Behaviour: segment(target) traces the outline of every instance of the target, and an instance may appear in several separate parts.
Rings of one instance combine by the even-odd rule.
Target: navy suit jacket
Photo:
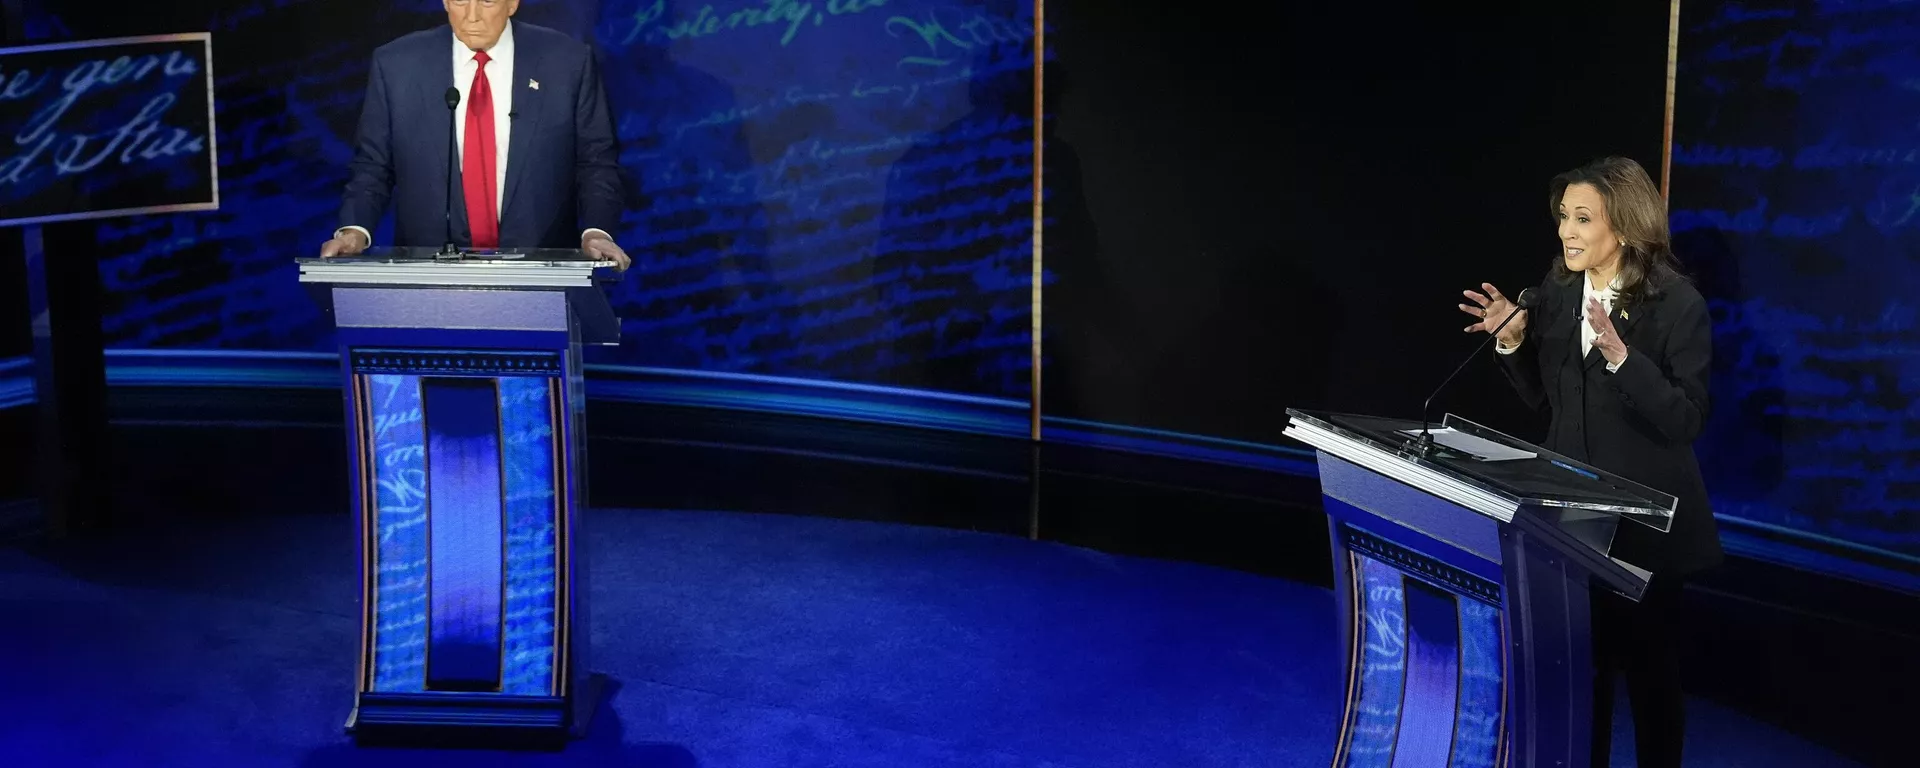
[[[513,113],[500,227],[500,247],[579,247],[582,231],[592,228],[615,232],[624,206],[614,129],[591,48],[554,30],[513,21],[515,42]],[[395,214],[394,245],[438,246],[446,240],[446,203],[452,186],[454,242],[464,247],[472,245],[457,161],[448,180],[452,113],[445,103],[445,91],[453,85],[452,30],[442,27],[406,35],[377,49],[373,55],[364,104],[340,214],[340,227],[357,226],[374,233],[391,199]]]

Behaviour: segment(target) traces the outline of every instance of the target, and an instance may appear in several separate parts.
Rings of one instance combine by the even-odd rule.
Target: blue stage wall
[[[1920,132],[1920,8],[1910,3],[1761,1],[1735,4],[1683,3],[1670,202],[1677,249],[1698,271],[1715,319],[1714,413],[1699,452],[1717,512],[1875,550],[1912,564],[1920,555],[1920,378]]]
[[[525,0],[518,19],[560,29],[595,44],[616,122],[631,201],[617,237],[638,261],[611,299],[623,319],[623,345],[593,351],[593,362],[775,375],[937,390],[1025,401],[1031,390],[1033,111],[1033,0],[846,0],[695,3],[663,0]],[[261,0],[203,4],[199,16],[173,8],[171,23],[215,33],[222,205],[217,213],[112,220],[94,226],[108,303],[105,331],[109,347],[314,351],[332,348],[330,329],[296,280],[291,257],[315,251],[333,229],[372,48],[402,34],[446,22],[439,1]],[[29,36],[48,41],[117,33],[71,5],[29,0]]]
[[[1031,384],[1033,0],[524,0],[520,18],[594,42],[615,110],[631,201],[617,236],[640,260],[614,295],[626,342],[591,354],[598,396],[799,412],[1022,436]],[[1920,122],[1914,9],[1889,3],[1768,3],[1685,8],[1672,187],[1677,245],[1716,307],[1715,413],[1699,451],[1726,529],[1813,567],[1899,581],[1920,571],[1916,442],[1905,425],[1920,387],[1913,307],[1920,152],[1901,132]],[[402,33],[443,23],[435,0],[212,0],[149,8],[161,22],[46,0],[24,0],[28,37],[41,41],[200,30],[214,32],[222,210],[78,224],[102,266],[111,375],[119,382],[287,385],[331,365],[332,333],[295,277],[290,257],[315,250],[332,229],[371,50]],[[1219,275],[1215,307],[1137,303],[1048,317],[1048,326],[1089,325],[1124,365],[1083,365],[1073,390],[1094,408],[1048,407],[1047,438],[1300,473],[1310,466],[1267,425],[1284,407],[1358,398],[1378,413],[1405,414],[1433,382],[1403,374],[1455,353],[1426,343],[1391,364],[1396,380],[1336,393],[1298,380],[1350,381],[1363,345],[1302,323],[1355,318],[1314,302],[1382,305],[1358,272],[1316,287],[1316,271],[1364,259],[1316,247],[1261,250],[1257,261],[1287,260],[1309,273],[1224,270],[1227,261],[1191,264],[1190,272]],[[1231,136],[1242,94],[1218,78],[1203,89],[1178,86],[1193,135]],[[1055,198],[1068,178],[1079,195],[1113,197],[1096,158],[1086,176],[1048,173],[1049,220],[1082,204]],[[1276,146],[1159,146],[1164,153],[1315,154],[1263,133]],[[1286,204],[1238,219],[1276,222],[1272,241],[1287,242],[1310,224]],[[1259,178],[1252,185],[1316,211],[1332,192]],[[1045,287],[1061,296],[1108,290],[1089,266]],[[1343,107],[1316,101],[1305,120],[1333,135]],[[1439,303],[1430,315],[1395,306],[1392,326],[1427,325],[1452,309]],[[1079,132],[1084,154],[1139,153]],[[1199,245],[1155,259],[1200,258],[1206,232],[1168,234]],[[1048,237],[1048,252],[1058,265],[1083,238]],[[1287,286],[1248,286],[1246,275],[1292,275]],[[1103,370],[1132,392],[1097,381]],[[1165,299],[1153,284],[1130,292]]]
[[[1025,399],[1030,391],[1033,139],[1033,12],[1031,0],[834,0],[827,2],[714,3],[614,0],[604,3],[595,30],[622,142],[622,161],[638,194],[619,239],[646,259],[613,298],[627,334],[619,352],[598,356],[597,362],[820,378]]]

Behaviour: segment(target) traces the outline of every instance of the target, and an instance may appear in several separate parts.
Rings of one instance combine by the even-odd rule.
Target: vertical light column
[[[1043,231],[1044,161],[1044,83],[1045,27],[1044,0],[1034,0],[1034,68],[1032,230],[1031,313],[1030,359],[1031,363],[1030,440],[1041,440],[1042,403],[1041,398],[1042,383]]]
[[[1458,699],[1460,637],[1456,601],[1452,595],[1417,580],[1402,578],[1405,672],[1400,722],[1393,763],[1394,768],[1425,768],[1447,765],[1451,756]]]
[[[463,691],[499,691],[502,677],[504,593],[503,485],[501,467],[499,394],[491,378],[430,377],[422,380],[422,409],[427,437],[428,517],[428,646],[426,652],[426,686],[428,690]]]
[[[1675,119],[1678,43],[1680,28],[1680,0],[1671,0],[1670,9],[1665,92],[1665,102],[1662,169],[1660,185],[1663,201],[1669,201],[1672,155],[1673,128]]]

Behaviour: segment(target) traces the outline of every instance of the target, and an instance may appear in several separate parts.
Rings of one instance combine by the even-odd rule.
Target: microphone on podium
[[[1431,451],[1433,443],[1430,433],[1430,423],[1431,407],[1434,400],[1472,360],[1480,355],[1486,346],[1497,338],[1500,331],[1523,311],[1529,311],[1537,306],[1539,299],[1539,293],[1533,288],[1524,289],[1514,302],[1516,307],[1475,350],[1473,354],[1467,357],[1427,398],[1422,409],[1422,426],[1416,449],[1423,458]]]
[[[449,112],[449,147],[447,171],[447,189],[445,213],[446,231],[444,244],[438,255],[442,257],[458,256],[458,248],[455,242],[452,215],[454,191],[454,173],[458,144],[457,140],[456,111],[461,99],[459,88],[449,86],[443,96]]]

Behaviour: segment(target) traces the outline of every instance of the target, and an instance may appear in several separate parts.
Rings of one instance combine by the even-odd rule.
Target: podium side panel
[[[357,425],[371,437],[363,451],[371,470],[363,481],[373,492],[370,536],[363,540],[371,567],[365,575],[374,586],[368,609],[371,676],[364,691],[395,693],[471,689],[472,685],[435,686],[426,675],[427,656],[436,644],[430,630],[443,629],[445,607],[460,589],[477,589],[493,597],[488,613],[473,620],[498,632],[496,673],[486,690],[515,695],[556,696],[554,664],[559,651],[555,617],[559,610],[557,531],[563,527],[558,482],[562,446],[554,427],[560,388],[557,377],[530,375],[456,377],[364,373],[355,377],[357,388],[369,394],[357,409],[362,415]],[[485,435],[498,447],[491,466],[465,473],[489,486],[491,499],[464,498],[436,492],[461,478],[446,476],[458,468],[436,463],[434,406],[421,393],[447,380],[483,385],[489,410],[498,414],[497,430]],[[449,568],[451,558],[473,561],[472,553],[455,553],[453,547],[492,551],[492,561],[464,563],[489,583],[478,584]],[[496,516],[491,524],[470,524],[463,516],[482,507]],[[464,541],[478,535],[488,541]]]
[[[366,436],[363,451],[369,461],[362,480],[372,491],[366,538],[371,586],[368,604],[363,608],[370,628],[366,642],[369,671],[364,692],[409,693],[425,691],[427,628],[426,611],[428,568],[427,541],[426,452],[418,377],[400,374],[357,374],[355,391],[362,393],[360,428]]]
[[[559,672],[567,638],[562,534],[569,525],[565,482],[570,452],[562,404],[566,393],[566,334],[361,328],[341,330],[362,545],[362,666],[352,727],[356,734],[436,727],[501,727],[527,734],[564,732],[566,678]]]
[[[564,620],[560,626],[565,635],[561,644],[566,661],[560,671],[561,694],[572,700],[571,723],[579,733],[597,705],[585,684],[589,668],[590,625],[587,547],[583,521],[587,508],[588,469],[582,346],[577,333],[570,337],[557,412],[561,419],[562,431],[555,443],[565,453],[560,476],[555,480],[563,492],[561,540],[564,568],[561,583],[566,592],[561,602]]]
[[[378,540],[374,516],[378,508],[374,495],[372,448],[374,444],[369,429],[372,422],[367,409],[370,398],[365,390],[367,383],[362,377],[354,375],[349,366],[342,366],[344,406],[347,412],[345,430],[348,441],[350,494],[356,539],[356,555],[360,584],[355,601],[360,620],[360,630],[356,649],[357,665],[355,684],[356,693],[371,690],[373,684],[372,643],[375,627],[373,614],[376,558],[372,548]]]
[[[555,629],[558,619],[558,532],[563,523],[560,488],[556,482],[561,458],[554,404],[559,394],[558,380],[552,377],[516,376],[499,378],[502,417],[502,462],[506,478],[506,511],[509,522],[506,544],[507,601],[506,664],[509,671],[503,680],[502,694],[530,696],[559,696],[555,672],[559,651]]]
[[[1390,768],[1396,764],[1407,676],[1404,611],[1404,575],[1377,560],[1353,553],[1346,553],[1353,579],[1352,602],[1347,608],[1350,637],[1354,639],[1347,708],[1335,764],[1341,768]]]
[[[1449,768],[1499,768],[1506,750],[1504,740],[1508,723],[1506,714],[1510,701],[1506,691],[1507,666],[1502,652],[1506,644],[1502,612],[1498,606],[1474,600],[1462,600],[1458,602],[1461,639],[1460,675],[1457,716]]]
[[[1332,557],[1334,594],[1342,615],[1338,621],[1338,647],[1341,651],[1342,674],[1347,683],[1342,701],[1347,708],[1342,720],[1342,732],[1337,742],[1333,765],[1337,767],[1350,765],[1349,753],[1353,736],[1352,722],[1356,714],[1353,708],[1361,681],[1360,672],[1363,668],[1360,657],[1363,643],[1367,635],[1362,625],[1367,614],[1359,603],[1364,587],[1360,582],[1359,561],[1345,548],[1343,533],[1337,525],[1329,525],[1329,537]]]
[[[1518,529],[1509,529],[1506,541],[1509,596],[1506,613],[1508,668],[1515,670],[1506,683],[1514,722],[1510,766],[1548,765],[1584,768],[1589,765],[1592,733],[1593,689],[1588,580],[1580,570],[1551,548]]]
[[[1336,588],[1346,618],[1340,623],[1349,683],[1345,716],[1334,763],[1337,768],[1429,766],[1488,768],[1498,765],[1506,726],[1504,678],[1498,521],[1323,453],[1321,457],[1323,492],[1336,554]]]

